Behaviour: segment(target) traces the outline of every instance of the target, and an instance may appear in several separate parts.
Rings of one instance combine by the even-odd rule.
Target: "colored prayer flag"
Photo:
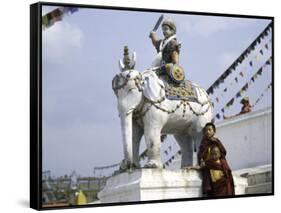
[[[251,81],[255,82],[253,81],[255,81],[254,75],[251,79]]]
[[[272,58],[269,59],[269,64],[273,63],[272,62]]]
[[[62,14],[61,10],[57,8],[56,10],[55,8],[55,10],[51,12],[51,16],[54,22],[59,21],[62,19]]]
[[[241,93],[239,91],[236,95],[236,99],[237,98],[241,97]]]
[[[71,7],[70,9],[70,13],[73,14],[73,13],[78,11],[78,8],[74,7]]]
[[[44,26],[48,26],[48,21],[49,23],[48,18],[45,14],[42,18],[42,23]]]
[[[227,106],[229,106],[233,105],[234,101],[234,98],[232,98],[227,104]]]
[[[244,75],[242,71],[239,73],[242,78]]]
[[[260,68],[257,73],[259,75],[261,75],[263,70],[261,69],[263,68]]]

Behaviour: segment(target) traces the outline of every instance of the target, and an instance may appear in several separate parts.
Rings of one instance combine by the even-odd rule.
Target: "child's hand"
[[[200,163],[200,167],[205,167],[205,163],[203,159],[201,159]]]
[[[149,38],[151,38],[155,37],[156,33],[155,31],[151,31],[149,35]]]
[[[199,166],[189,166],[187,167],[183,167],[183,169],[190,170],[194,169],[195,170],[199,170],[202,168]]]

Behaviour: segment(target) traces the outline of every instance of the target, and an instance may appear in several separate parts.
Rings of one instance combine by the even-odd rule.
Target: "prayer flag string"
[[[226,86],[225,87],[220,95],[219,95],[215,98],[213,99],[216,100],[216,103],[220,102],[219,101],[219,97],[224,97],[224,95],[231,87],[232,86],[239,83],[239,77],[242,78],[246,77],[245,76],[246,70],[246,66],[245,66],[242,71],[239,72],[238,76],[235,77],[233,81],[232,81]],[[254,82],[256,77],[252,77],[252,81]],[[214,108],[215,103],[213,101],[212,104]],[[262,54],[260,52],[263,50],[261,49],[258,54]],[[270,63],[270,61],[265,62],[268,63]],[[268,42],[266,45],[268,46]]]
[[[230,66],[212,85],[207,89],[207,93],[209,94],[213,94],[215,88],[219,87],[220,84],[223,83],[226,78],[234,71],[235,71],[237,66],[242,63],[247,56],[251,53],[251,51],[255,50],[256,45],[260,43],[263,38],[268,35],[269,32],[272,28],[273,23],[272,22],[268,24],[268,25],[253,42],[249,45],[247,49],[242,52],[242,53]],[[253,66],[253,62],[251,61],[249,62],[250,66]],[[268,45],[264,46],[268,49]],[[263,52],[260,52],[260,54],[263,54]]]
[[[267,65],[271,65],[272,63],[272,57],[270,57],[263,65],[261,68],[259,68],[257,72],[251,77],[250,81],[249,81],[238,91],[234,97],[230,99],[227,103],[220,111],[224,114],[225,110],[232,106],[234,103],[235,99],[242,97],[242,94],[246,92],[251,84],[258,78],[258,76],[262,75],[262,74],[265,69]],[[221,117],[220,112],[215,115],[215,118],[220,119]]]
[[[42,16],[42,29],[45,30],[45,29],[50,27],[56,23],[57,22],[62,20],[63,16],[68,14],[72,14],[78,11],[78,8],[74,7],[60,7]]]

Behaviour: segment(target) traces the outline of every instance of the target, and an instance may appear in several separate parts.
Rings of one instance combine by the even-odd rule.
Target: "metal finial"
[[[128,46],[124,46],[124,55],[123,62],[125,66],[125,69],[130,69],[130,62],[129,51]]]

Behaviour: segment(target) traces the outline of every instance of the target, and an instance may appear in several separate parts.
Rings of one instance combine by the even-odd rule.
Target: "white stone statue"
[[[112,82],[112,87],[117,97],[119,115],[121,122],[122,133],[124,149],[124,158],[121,167],[125,169],[130,168],[139,167],[139,153],[140,141],[143,135],[146,143],[148,160],[145,166],[147,168],[164,168],[160,156],[160,150],[161,142],[160,138],[162,134],[173,134],[180,147],[182,159],[181,160],[181,167],[194,165],[193,159],[194,145],[198,147],[200,142],[202,129],[206,123],[211,121],[212,115],[211,103],[206,91],[197,85],[193,84],[197,95],[198,102],[183,100],[171,100],[166,98],[165,93],[165,87],[163,81],[151,70],[147,70],[143,72],[139,72],[133,68],[135,64],[135,53],[132,62],[126,55],[123,61],[119,61],[121,72],[115,76]]]

